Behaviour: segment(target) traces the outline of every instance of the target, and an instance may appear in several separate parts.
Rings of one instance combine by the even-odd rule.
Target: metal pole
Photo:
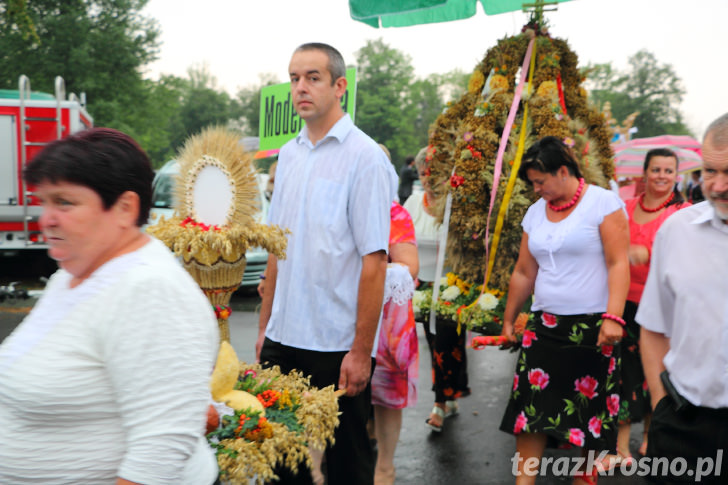
[[[55,81],[56,109],[57,137],[57,139],[61,139],[63,134],[63,128],[61,115],[62,111],[61,108],[61,104],[65,97],[65,82],[61,76],[56,76]]]
[[[19,199],[23,205],[23,227],[25,246],[29,245],[29,231],[28,222],[29,218],[28,207],[29,200],[26,194],[27,190],[27,186],[24,178],[22,174],[27,162],[26,142],[26,133],[25,108],[26,94],[29,101],[30,99],[31,88],[29,78],[25,75],[21,75],[19,79],[19,86],[20,110],[19,108],[21,147],[20,145],[21,157],[20,175],[21,181],[21,193]]]

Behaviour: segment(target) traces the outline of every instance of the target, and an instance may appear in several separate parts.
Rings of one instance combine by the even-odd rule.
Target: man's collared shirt
[[[670,339],[670,349],[664,359],[664,363],[678,392],[695,405],[717,408],[728,408],[728,319],[728,225],[718,218],[712,206],[707,201],[679,211],[669,217],[658,231],[653,247],[650,271],[636,317],[639,324],[651,331],[663,334]]]
[[[351,347],[355,332],[359,279],[362,267],[362,256],[388,248],[391,204],[396,195],[397,176],[385,154],[377,144],[354,125],[349,116],[345,114],[315,146],[309,140],[307,127],[281,149],[276,174],[276,184],[270,209],[268,222],[290,230],[286,258],[278,261],[278,273],[272,311],[266,330],[267,338],[285,345],[314,351],[348,351]]]

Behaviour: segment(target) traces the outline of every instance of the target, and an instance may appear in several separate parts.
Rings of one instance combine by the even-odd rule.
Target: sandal
[[[627,466],[632,466],[632,464],[635,460],[632,455],[628,453],[625,455],[617,451],[617,454],[608,454],[601,462],[597,462],[594,467],[595,472],[600,473],[607,473],[614,469],[621,467],[623,464]]]
[[[441,408],[437,406],[434,406],[431,412],[431,416],[426,419],[425,422],[426,426],[433,431],[438,433],[442,431],[443,426],[445,417],[445,411]],[[442,423],[438,426],[432,422],[432,414],[440,417]]]
[[[454,416],[458,414],[459,414],[459,408],[458,404],[456,400],[449,400],[445,402],[445,406],[446,408],[444,416],[446,418]]]
[[[616,465],[619,466],[625,465],[626,466],[632,466],[635,461],[635,458],[631,455],[633,454],[629,453],[624,454],[618,451],[618,457],[616,460]]]

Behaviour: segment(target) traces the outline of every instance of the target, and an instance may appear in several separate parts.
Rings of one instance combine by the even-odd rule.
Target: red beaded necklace
[[[674,198],[674,192],[671,192],[670,196],[657,207],[655,208],[647,208],[644,204],[644,199],[646,194],[644,191],[640,196],[638,201],[640,207],[644,212],[649,213],[654,213],[659,211],[666,207]]]
[[[579,178],[579,185],[577,190],[570,202],[560,206],[555,206],[548,202],[547,201],[547,205],[552,211],[559,212],[567,210],[572,207],[576,204],[582,192],[585,185],[585,181],[584,178]]]

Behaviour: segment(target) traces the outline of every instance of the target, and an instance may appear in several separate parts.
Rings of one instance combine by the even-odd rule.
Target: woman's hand
[[[517,339],[515,333],[515,329],[513,321],[504,321],[501,333],[501,336],[508,338],[508,342],[502,346],[509,347],[517,343]]]
[[[609,345],[613,345],[620,342],[624,333],[623,327],[618,323],[606,318],[603,319],[597,342],[597,346]]]
[[[646,246],[642,245],[631,244],[629,247],[628,254],[630,265],[635,266],[645,264],[649,262],[650,254],[648,249]]]

